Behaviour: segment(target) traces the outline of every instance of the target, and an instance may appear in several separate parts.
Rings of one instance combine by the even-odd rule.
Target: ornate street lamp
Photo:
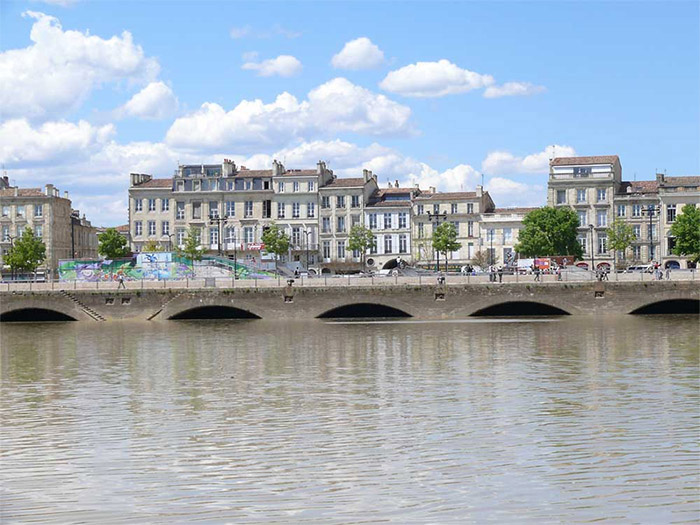
[[[590,236],[590,245],[592,266],[591,271],[595,271],[594,247],[594,226],[593,224],[589,224]]]
[[[652,256],[653,254],[653,218],[656,217],[659,212],[659,208],[657,205],[649,204],[646,208],[642,208],[642,214],[648,216],[649,218],[648,234],[649,240],[649,252],[648,254],[649,262],[652,262],[653,258]]]
[[[439,213],[434,213],[428,212],[427,214],[430,222],[435,222],[436,226],[439,226],[440,222],[444,222],[447,218],[447,212]],[[439,272],[439,251],[437,251],[436,267],[436,271]]]

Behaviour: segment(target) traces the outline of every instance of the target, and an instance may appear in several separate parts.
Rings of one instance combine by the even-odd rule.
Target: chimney
[[[131,186],[136,186],[146,182],[152,179],[152,176],[147,174],[131,173],[130,174],[130,178]]]
[[[64,197],[65,199],[69,199],[69,193],[68,191],[64,191]]]
[[[319,160],[317,164],[317,174],[323,174],[326,169],[326,163],[323,161]]]
[[[19,196],[19,188],[16,186],[14,189],[14,195],[15,197]]]
[[[663,184],[665,181],[665,177],[664,173],[656,173],[656,179],[658,184]]]
[[[10,188],[10,185],[8,176],[3,176],[0,180],[0,189]]]
[[[53,192],[54,188],[52,184],[46,184],[45,187],[45,195],[50,197],[53,196]]]
[[[429,186],[429,191],[427,192],[432,193],[436,193],[436,188],[432,186],[430,188]]]
[[[365,169],[363,169],[363,179],[365,183],[368,182],[371,177],[371,173],[369,170]]]
[[[276,160],[277,159],[273,160],[273,175],[275,176],[279,176],[284,174],[285,170],[285,168],[282,163],[278,161]]]
[[[395,180],[394,186],[395,188],[399,188],[399,181],[397,180]]]
[[[478,197],[482,197],[483,195],[483,186],[481,185],[477,185],[476,188],[476,196]]]
[[[416,187],[414,188],[420,190],[420,186],[417,182],[414,186]]]

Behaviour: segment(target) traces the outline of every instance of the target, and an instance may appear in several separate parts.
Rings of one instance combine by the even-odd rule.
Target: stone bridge
[[[156,321],[187,318],[284,319],[375,317],[412,317],[420,319],[461,319],[474,316],[563,315],[601,315],[647,313],[699,313],[700,287],[696,282],[654,281],[645,283],[625,282],[470,284],[366,287],[291,287],[231,289],[159,289],[107,291],[84,290],[30,291],[0,292],[0,321],[41,321],[64,320],[99,321],[118,319],[151,320]]]

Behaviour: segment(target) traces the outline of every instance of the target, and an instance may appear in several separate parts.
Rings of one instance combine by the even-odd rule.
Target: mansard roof
[[[601,156],[592,156],[570,157],[559,157],[552,159],[551,164],[553,166],[563,166],[584,165],[607,164],[619,163],[619,157],[616,155],[603,155]]]

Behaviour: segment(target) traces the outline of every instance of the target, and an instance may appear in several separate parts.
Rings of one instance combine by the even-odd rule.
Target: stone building
[[[43,271],[55,272],[61,259],[84,258],[97,258],[97,237],[96,230],[84,216],[80,216],[79,211],[73,209],[67,192],[61,197],[58,189],[51,184],[45,185],[44,189],[11,187],[6,176],[0,179],[0,255],[4,255],[17,238],[21,237],[25,228],[31,227],[37,236],[41,238],[46,246],[46,259],[39,269]]]
[[[494,264],[508,264],[513,262],[516,254],[515,247],[518,241],[519,233],[523,226],[523,220],[528,213],[539,208],[533,207],[514,207],[512,208],[495,208],[482,214],[480,223],[481,235],[478,240],[479,248],[488,254],[488,261]]]

